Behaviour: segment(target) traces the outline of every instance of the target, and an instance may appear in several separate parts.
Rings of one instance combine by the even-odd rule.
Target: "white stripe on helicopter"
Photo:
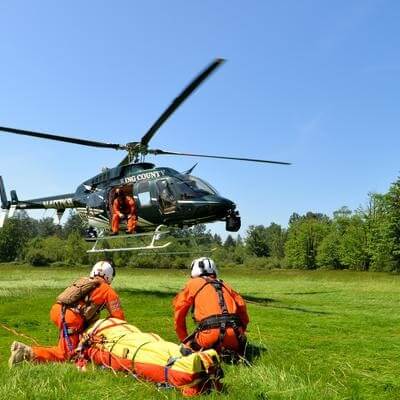
[[[65,199],[60,199],[48,200],[42,201],[42,205],[46,208],[65,208],[70,207],[74,205],[73,198],[63,198]]]

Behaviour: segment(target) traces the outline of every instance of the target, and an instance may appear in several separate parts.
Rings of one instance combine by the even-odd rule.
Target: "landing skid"
[[[161,237],[169,233],[169,231],[161,231],[161,228],[165,225],[159,225],[154,232],[142,233],[134,234],[130,234],[122,236],[101,236],[94,238],[86,239],[90,242],[95,242],[91,250],[88,250],[87,253],[103,253],[122,252],[135,251],[154,250],[163,249],[169,246],[172,243],[170,242],[161,245],[157,245],[156,242],[161,239]],[[121,240],[122,239],[132,239],[151,238],[150,244],[144,246],[140,246],[119,248],[98,248],[99,244],[106,240],[114,241],[117,239]]]

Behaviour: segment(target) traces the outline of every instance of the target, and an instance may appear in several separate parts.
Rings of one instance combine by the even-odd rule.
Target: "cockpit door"
[[[177,206],[177,202],[176,197],[171,184],[168,179],[164,179],[156,181],[156,186],[158,193],[158,201],[160,209],[163,214],[171,214],[176,212]]]

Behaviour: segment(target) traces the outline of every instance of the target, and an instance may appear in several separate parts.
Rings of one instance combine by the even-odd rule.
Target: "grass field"
[[[264,349],[259,357],[253,360],[253,367],[224,365],[226,389],[224,393],[210,395],[206,398],[258,399],[400,399],[400,337],[399,294],[400,276],[379,273],[361,273],[344,271],[262,271],[243,268],[221,272],[221,277],[229,282],[247,298],[250,316],[249,337],[252,344]],[[137,382],[123,374],[114,374],[108,370],[92,367],[86,374],[78,372],[72,364],[32,365],[26,364],[8,371],[9,344],[18,337],[0,327],[0,399],[12,400],[17,399],[173,399],[182,397],[174,390],[159,391],[151,384]],[[0,265],[0,322],[29,335],[46,345],[55,343],[58,333],[48,318],[49,309],[56,295],[75,278],[86,273],[85,269],[34,268]],[[118,273],[114,286],[119,292],[129,321],[145,331],[152,331],[171,341],[176,340],[172,324],[171,299],[187,278],[187,271],[121,269]]]

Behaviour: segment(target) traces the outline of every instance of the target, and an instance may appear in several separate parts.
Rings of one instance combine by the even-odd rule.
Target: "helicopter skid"
[[[114,252],[133,251],[150,250],[163,249],[167,247],[172,243],[169,242],[165,244],[156,246],[152,245],[150,245],[141,247],[137,247],[117,248],[108,248],[110,249],[104,248],[100,249],[96,249],[95,246],[90,250],[87,251],[87,253],[110,253]]]
[[[141,233],[135,234],[130,234],[122,236],[102,236],[95,238],[87,240],[95,242],[91,250],[88,250],[87,253],[107,253],[129,251],[156,250],[159,249],[163,249],[169,246],[172,243],[170,242],[161,245],[157,245],[156,241],[160,240],[162,236],[169,233],[169,231],[163,231],[159,230],[165,225],[159,225],[154,232]],[[97,248],[98,244],[105,240],[126,239],[137,238],[139,239],[144,237],[151,237],[151,241],[149,245],[129,247],[119,248]]]

